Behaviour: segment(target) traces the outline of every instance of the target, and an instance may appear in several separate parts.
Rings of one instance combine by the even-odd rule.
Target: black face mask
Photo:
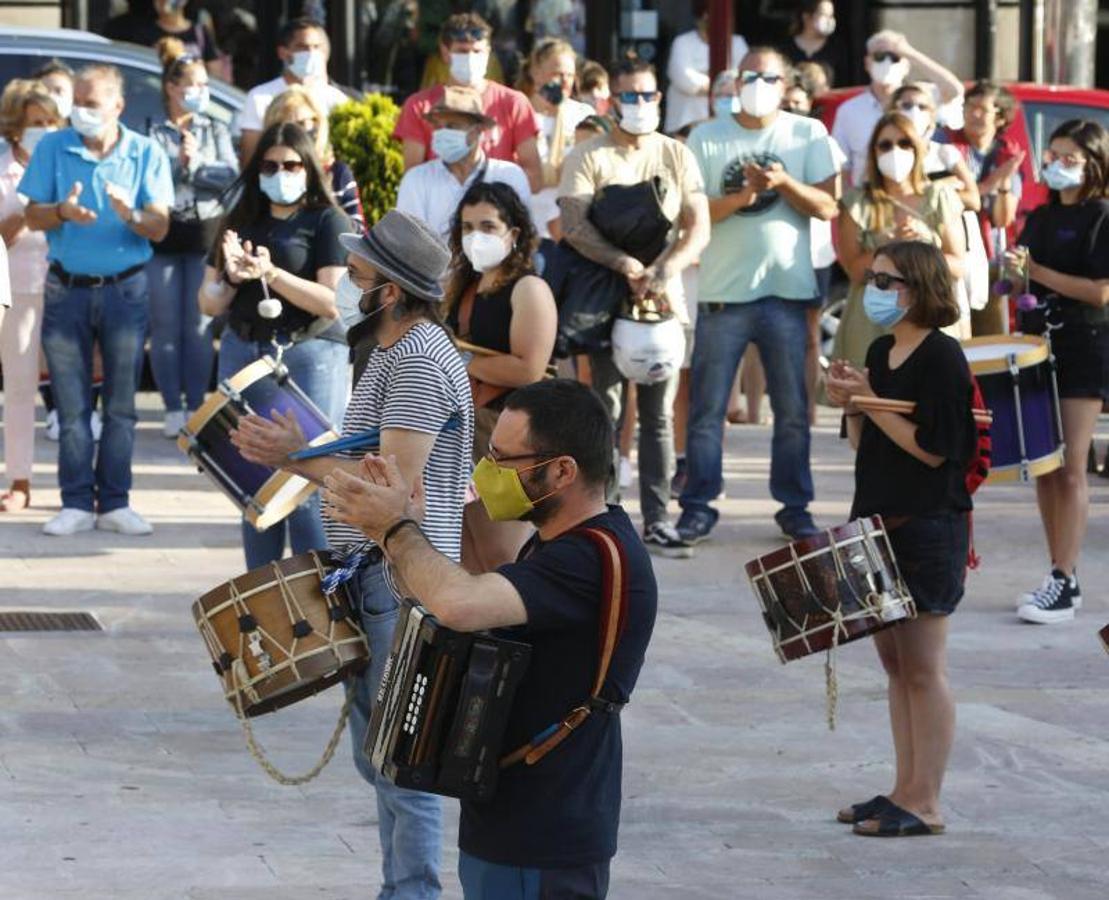
[[[548,102],[555,106],[559,106],[565,98],[562,83],[559,81],[552,81],[542,86],[539,90],[540,95]]]

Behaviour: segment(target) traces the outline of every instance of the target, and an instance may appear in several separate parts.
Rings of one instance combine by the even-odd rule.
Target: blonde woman
[[[0,512],[17,511],[29,506],[34,440],[34,409],[39,373],[39,354],[44,284],[47,267],[45,232],[28,230],[17,188],[35,147],[42,135],[61,126],[63,121],[54,98],[40,81],[17,79],[9,82],[0,99],[0,134],[8,143],[8,148],[0,157],[0,236],[7,251],[11,290],[11,307],[0,311],[0,361],[4,376],[5,466],[9,487],[0,497]]]
[[[866,317],[863,306],[864,276],[874,261],[875,251],[894,240],[915,240],[933,244],[943,251],[954,279],[964,274],[965,242],[961,220],[961,203],[951,188],[929,180],[924,171],[926,149],[912,121],[901,112],[889,112],[879,118],[867,148],[866,177],[862,186],[848,191],[840,202],[838,257],[852,285],[835,340],[834,357],[862,367],[869,345],[885,331]]]
[[[330,142],[329,123],[327,114],[309,90],[300,85],[294,85],[276,97],[267,109],[264,119],[264,127],[268,128],[275,124],[290,123],[296,124],[305,130],[314,143],[317,157],[322,165],[331,190],[339,207],[343,210],[359,232],[365,231],[365,220],[358,186],[351,169],[346,163],[336,159]]]

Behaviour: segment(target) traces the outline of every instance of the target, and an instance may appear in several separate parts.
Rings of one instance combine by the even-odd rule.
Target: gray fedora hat
[[[351,233],[340,235],[339,240],[344,249],[367,260],[390,280],[414,295],[432,301],[441,301],[444,295],[441,283],[451,260],[451,253],[440,237],[421,220],[407,213],[394,209],[388,212],[364,235]]]

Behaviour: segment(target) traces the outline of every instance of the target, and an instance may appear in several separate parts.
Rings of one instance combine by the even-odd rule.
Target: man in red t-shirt
[[[541,166],[537,146],[538,122],[530,102],[523,93],[485,79],[490,51],[491,27],[477,13],[459,13],[446,18],[440,36],[439,51],[451,72],[450,85],[474,88],[480,94],[485,114],[496,123],[482,135],[482,149],[488,157],[518,163],[527,174],[533,190],[541,187]],[[432,126],[425,117],[430,109],[443,101],[444,86],[438,85],[412,95],[405,101],[393,136],[403,142],[405,170],[434,157],[431,147]]]

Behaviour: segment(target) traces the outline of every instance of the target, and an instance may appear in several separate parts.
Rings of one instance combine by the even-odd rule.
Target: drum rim
[[[1064,461],[1064,448],[1060,447],[1050,453],[1043,456],[1025,462],[1013,463],[991,467],[985,483],[1008,482],[1018,482],[1023,480],[1022,473],[1026,466],[1030,478],[1037,478],[1063,467]]]
[[[201,617],[209,620],[212,609],[206,603],[213,599],[215,594],[222,591],[224,596],[218,601],[221,603],[230,597],[229,585],[259,570],[266,569],[272,573],[275,563],[267,563],[238,574],[204,593],[192,605],[194,619],[199,623]],[[275,562],[277,566],[288,565],[302,560],[304,568],[297,568],[291,572],[282,572],[286,577],[303,575],[309,569],[317,571],[333,566],[335,557],[330,550],[320,549],[297,554]],[[267,582],[248,592],[249,593],[269,587],[275,586],[279,583],[275,577]]]
[[[961,345],[965,356],[967,348],[973,348],[1006,345],[1024,345],[1027,349],[1015,355],[1015,362],[1018,369],[1032,368],[1050,359],[1050,344],[1046,339],[1033,335],[1014,334],[1012,335],[990,335],[977,337],[962,341]],[[981,375],[1007,373],[1010,367],[1008,354],[975,361],[966,358],[973,375]]]
[[[843,524],[823,529],[820,534],[794,541],[746,563],[744,567],[749,579],[753,580],[793,560],[791,549],[796,551],[798,556],[805,556],[816,551],[826,551],[830,550],[829,536],[838,543],[840,539],[860,538],[865,534],[885,533],[886,529],[879,514],[872,516],[862,516]]]
[[[185,430],[193,437],[198,436],[215,415],[232,399],[218,389],[200,406],[186,422]],[[266,356],[249,364],[224,381],[238,393],[277,370],[270,357]],[[178,440],[178,446],[184,452],[188,451],[189,441],[182,435]],[[252,377],[244,380],[242,376],[254,371]]]
[[[318,489],[318,485],[292,472],[277,468],[259,489],[254,498],[261,510],[249,506],[244,513],[246,520],[259,531],[263,531],[285,518]],[[285,501],[271,509],[270,504],[274,497],[288,484],[295,479],[303,482],[303,486]],[[316,446],[338,439],[338,435],[330,429],[308,443],[308,446]]]

